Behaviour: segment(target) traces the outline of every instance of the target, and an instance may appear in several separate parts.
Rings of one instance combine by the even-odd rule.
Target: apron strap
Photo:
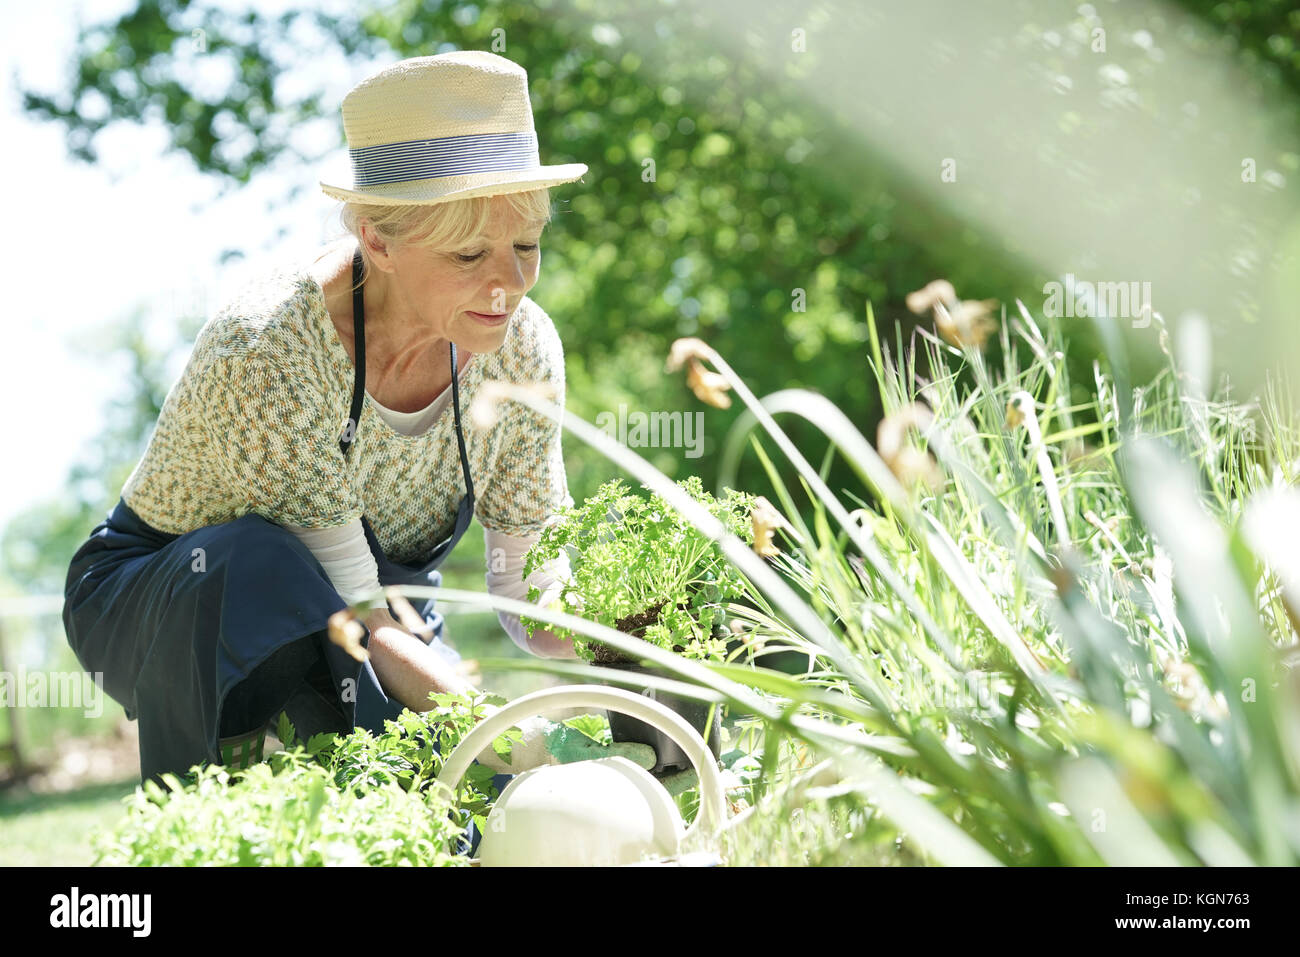
[[[340,447],[345,459],[355,439],[363,407],[365,384],[364,302],[362,280],[363,259],[359,247],[352,262],[355,371],[349,425],[340,441]],[[467,495],[472,507],[474,492],[462,428],[458,376],[458,366],[456,346],[453,341],[449,344],[452,379],[452,396],[458,447]]]
[[[345,459],[354,442],[360,419],[364,400],[365,380],[364,303],[362,280],[363,259],[359,247],[354,256],[352,265],[353,297],[354,349],[355,354],[354,365],[354,388],[351,402],[349,423],[340,441],[340,447]]]
[[[450,347],[450,355],[452,378],[453,404],[458,445],[467,495],[472,507],[474,500],[474,492],[462,430],[458,382],[458,367],[456,347],[452,341]]]

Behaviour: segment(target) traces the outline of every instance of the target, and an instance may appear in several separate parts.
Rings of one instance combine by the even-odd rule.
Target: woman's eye
[[[485,254],[481,252],[472,255],[458,254],[456,258],[463,263],[472,263],[477,261]],[[525,253],[531,253],[539,249],[538,244],[517,244],[515,248]]]

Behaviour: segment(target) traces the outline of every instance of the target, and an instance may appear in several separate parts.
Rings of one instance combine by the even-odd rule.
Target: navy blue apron
[[[168,772],[182,775],[194,764],[218,761],[222,706],[231,691],[271,658],[310,637],[324,655],[342,715],[351,726],[382,733],[384,720],[397,718],[404,706],[384,693],[369,661],[361,664],[327,638],[327,619],[347,606],[310,550],[288,530],[256,514],[177,535],[151,528],[121,500],[73,556],[66,581],[63,619],[68,640],[85,670],[102,676],[103,688],[138,724],[142,780]],[[474,512],[474,494],[461,423],[456,348],[451,343],[452,394],[457,439],[466,490],[450,533],[421,564],[388,561],[366,517],[361,520],[382,584],[441,585],[439,566],[467,530]],[[360,250],[353,260],[355,356],[351,422],[340,443],[345,457],[352,446],[363,403],[365,362]],[[446,624],[433,599],[412,602],[435,633],[430,646],[453,662],[460,658],[442,641]],[[295,688],[286,687],[282,697],[287,700]]]

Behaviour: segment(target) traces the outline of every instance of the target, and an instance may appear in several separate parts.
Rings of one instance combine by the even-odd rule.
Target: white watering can
[[[478,849],[480,866],[613,866],[673,857],[716,841],[725,821],[725,797],[718,766],[701,735],[676,713],[656,701],[624,689],[592,685],[570,685],[547,689],[522,696],[479,723],[455,748],[436,780],[454,791],[470,764],[503,732],[522,719],[574,708],[593,708],[617,711],[647,722],[672,738],[693,764],[699,778],[700,804],[695,821],[687,830],[671,795],[651,774],[623,756],[532,768],[514,777],[492,806]]]

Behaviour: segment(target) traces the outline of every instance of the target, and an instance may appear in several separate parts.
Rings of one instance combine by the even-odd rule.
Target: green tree
[[[536,297],[556,320],[567,351],[571,409],[587,418],[619,409],[696,410],[682,383],[661,373],[669,342],[684,334],[707,338],[761,393],[796,384],[820,390],[866,425],[879,411],[867,386],[865,302],[872,302],[888,343],[900,321],[905,344],[918,322],[903,308],[903,296],[939,275],[949,278],[963,297],[1040,300],[1043,275],[1032,275],[1013,242],[955,218],[902,180],[887,156],[864,153],[841,118],[809,108],[796,66],[784,65],[786,82],[773,82],[772,49],[758,45],[743,55],[723,49],[704,10],[613,1],[383,3],[338,16],[304,8],[272,15],[180,0],[140,0],[127,14],[81,29],[67,89],[54,92],[22,91],[26,110],[64,125],[71,153],[93,163],[95,133],[112,122],[163,123],[174,149],[191,157],[197,169],[235,188],[269,165],[289,163],[311,170],[325,158],[304,152],[291,134],[304,123],[333,123],[338,147],[345,145],[335,103],[291,80],[304,60],[336,53],[361,64],[462,49],[493,49],[528,68],[544,162],[584,161],[592,168],[586,183],[559,190],[562,241],[548,246]],[[1183,5],[1236,38],[1245,57],[1280,88],[1296,89],[1297,55],[1291,40],[1297,15],[1281,0],[1255,5],[1185,1]],[[712,484],[712,457],[736,412],[708,412],[704,458],[684,459],[678,450],[649,455],[671,475],[693,470]],[[607,478],[606,467],[580,449],[569,449],[571,487],[580,498]],[[788,35],[790,12],[758,4],[744,29],[756,38]],[[224,62],[230,79],[219,93],[197,85],[195,63],[200,57]],[[1090,381],[1091,333],[1076,334],[1077,381]],[[991,107],[989,119],[1014,137],[1018,124]],[[1022,3],[1027,29],[1036,24],[1039,7]],[[752,461],[741,480],[764,485]],[[791,431],[807,447],[812,435],[796,424]],[[836,465],[831,485],[849,483]]]
[[[967,295],[1016,287],[1016,271],[982,250],[979,235],[957,230],[936,212],[899,194],[883,164],[853,163],[851,192],[800,159],[815,139],[823,156],[854,155],[828,118],[811,116],[790,92],[766,88],[760,63],[724,60],[686,17],[664,17],[628,4],[599,0],[589,5],[494,3],[392,4],[341,17],[301,9],[273,17],[252,10],[237,14],[210,4],[143,0],[125,16],[81,31],[70,89],[54,94],[23,91],[27,110],[65,125],[71,153],[93,163],[95,134],[112,121],[164,122],[173,148],[190,156],[198,169],[232,186],[247,182],[257,169],[283,160],[310,168],[324,157],[300,152],[288,131],[321,115],[322,99],[314,90],[285,95],[281,83],[303,54],[284,39],[310,32],[357,61],[431,54],[457,48],[498,50],[529,68],[539,136],[548,162],[585,161],[591,168],[587,184],[560,191],[562,242],[549,247],[537,297],[556,320],[567,348],[571,408],[587,418],[618,409],[698,409],[678,379],[661,374],[668,345],[681,334],[707,337],[764,391],[798,383],[818,388],[864,417],[873,414],[865,383],[865,302],[891,317],[901,316],[900,297],[944,270]],[[679,451],[660,452],[657,463],[671,472],[698,471],[711,482],[710,459],[734,413],[710,413],[704,458],[683,461]],[[232,80],[219,95],[200,96],[192,87],[196,56],[228,61]],[[961,255],[919,255],[916,244],[880,242],[911,228],[933,237],[954,236]],[[607,477],[600,465],[575,448],[570,478],[576,495],[589,492]],[[672,58],[649,64],[618,31],[658,31]]]

